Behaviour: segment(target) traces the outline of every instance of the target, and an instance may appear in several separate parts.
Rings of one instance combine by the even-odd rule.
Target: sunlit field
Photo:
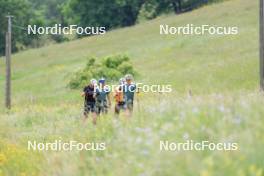
[[[142,23],[132,27],[111,31],[106,35],[86,38],[62,44],[52,45],[38,49],[33,49],[13,55],[12,68],[12,110],[6,110],[2,101],[0,105],[0,175],[108,175],[130,175],[134,176],[165,175],[181,176],[185,175],[218,176],[228,175],[251,176],[264,176],[264,170],[263,160],[264,132],[263,123],[264,111],[263,107],[264,95],[258,91],[258,2],[248,0],[234,0],[206,6],[192,12],[177,16],[173,15],[162,16],[154,20]],[[91,56],[100,57],[122,53],[128,55],[132,60],[134,66],[140,75],[135,81],[150,84],[171,84],[173,89],[172,93],[159,94],[155,93],[140,93],[134,106],[134,115],[128,119],[123,112],[119,118],[114,117],[113,110],[113,105],[108,115],[99,117],[97,125],[92,125],[91,118],[84,124],[82,120],[83,99],[80,95],[82,90],[72,90],[67,87],[69,80],[74,73],[85,66],[86,59]],[[239,27],[239,34],[235,36],[159,36],[159,24],[167,24],[177,26],[189,23],[200,24],[230,25]],[[50,151],[27,151],[27,141],[52,142],[58,139],[64,141],[75,140],[81,142],[106,142],[107,149],[103,151],[81,151],[60,152]],[[214,142],[238,142],[238,151],[160,151],[160,139],[175,142],[190,140],[199,141],[206,140]],[[1,57],[0,64],[0,87],[4,90],[4,61]],[[0,91],[0,99],[4,100],[4,92]]]

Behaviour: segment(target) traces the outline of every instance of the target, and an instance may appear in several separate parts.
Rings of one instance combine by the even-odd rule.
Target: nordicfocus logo
[[[127,91],[131,92],[135,92],[140,91],[138,92],[143,92],[148,93],[146,92],[157,93],[171,93],[173,90],[172,85],[168,84],[164,85],[158,85],[152,84],[154,85],[149,85],[141,83],[138,83],[134,84],[129,85],[131,86],[121,85],[105,85],[104,88],[113,92],[119,88],[121,88],[117,91],[123,92],[123,91],[127,92]],[[94,86],[97,88],[100,86],[96,85]]]
[[[106,33],[106,28],[104,27],[93,27],[91,26],[87,27],[83,27],[76,25],[70,25],[65,27],[60,24],[55,24],[54,26],[50,27],[43,27],[35,25],[28,25],[27,30],[27,34],[30,35],[30,34],[37,35],[35,34],[41,35],[46,34],[59,35],[63,34],[64,35],[78,34],[79,35],[101,35]]]
[[[206,141],[196,142],[192,140],[188,140],[185,142],[178,142],[180,143],[174,142],[164,141],[160,141],[160,151],[200,151],[208,150],[213,151],[234,151],[238,150],[238,143],[225,142],[213,143],[215,142]]]
[[[205,34],[214,35],[237,35],[239,32],[239,28],[235,26],[227,26],[209,25],[207,24],[198,26],[193,24],[188,24],[184,26],[171,26],[162,24],[161,26],[160,24],[160,35],[207,35]]]
[[[82,150],[89,151],[101,151],[106,150],[106,145],[104,142],[96,143],[93,142],[89,143],[81,143],[74,140],[68,141],[69,142],[64,142],[60,140],[56,140],[53,142],[45,142],[28,141],[28,150],[32,150],[37,151],[35,150],[42,151],[82,151]]]

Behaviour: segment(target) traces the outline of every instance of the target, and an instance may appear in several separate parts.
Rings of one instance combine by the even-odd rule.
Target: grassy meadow
[[[25,176],[30,175],[61,175],[65,176],[80,175],[100,175],[119,176],[123,175],[140,176],[178,176],[189,175],[212,176],[264,176],[264,129],[263,125],[264,121],[264,96],[259,92],[258,61],[258,2],[249,0],[232,0],[203,7],[194,11],[180,15],[168,15],[130,27],[111,31],[103,36],[96,36],[25,51],[12,55],[12,110],[6,110],[1,100],[0,109],[0,176],[11,175]],[[132,118],[128,119],[122,115],[117,119],[113,117],[113,108],[107,116],[100,117],[97,126],[93,126],[90,120],[85,124],[81,123],[83,100],[80,96],[81,90],[70,90],[67,85],[73,73],[85,66],[87,58],[91,56],[102,57],[116,54],[126,54],[130,57],[136,70],[140,73],[140,77],[134,81],[149,84],[172,84],[173,93],[163,94],[141,94],[135,104],[135,110]],[[167,24],[173,26],[192,24],[198,25],[207,24],[223,26],[239,26],[239,34],[234,36],[167,36],[159,35],[159,24]],[[27,141],[52,142],[58,138],[64,141],[75,140],[81,142],[106,142],[107,150],[94,152],[84,151],[61,152],[47,151],[35,152],[27,150]],[[177,152],[159,151],[159,140],[168,140],[172,142],[183,141],[188,139],[197,141],[208,140],[214,142],[237,142],[239,147],[237,151],[188,151]],[[4,100],[4,61],[1,57],[0,64],[0,99]],[[191,89],[192,95],[187,94]]]

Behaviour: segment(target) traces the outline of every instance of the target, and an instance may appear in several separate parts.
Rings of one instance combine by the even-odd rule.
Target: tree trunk
[[[181,13],[182,9],[181,2],[181,0],[173,0],[172,3],[173,8],[175,13],[177,14]]]

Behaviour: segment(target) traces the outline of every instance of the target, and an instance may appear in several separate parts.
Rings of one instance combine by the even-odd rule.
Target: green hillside
[[[56,45],[52,45],[39,49],[34,49],[17,54],[13,56],[13,64],[14,96],[19,95],[20,103],[27,101],[27,93],[31,93],[38,98],[48,98],[51,90],[53,94],[67,95],[72,92],[64,90],[69,74],[84,66],[87,57],[92,56],[104,56],[119,53],[126,53],[133,59],[135,66],[143,76],[141,81],[152,83],[173,83],[175,91],[183,92],[187,89],[193,89],[194,92],[201,93],[224,91],[235,91],[243,89],[252,90],[257,89],[258,80],[257,59],[258,58],[257,47],[258,22],[256,9],[258,3],[249,1],[230,1],[224,3],[202,8],[191,13],[184,14],[179,16],[172,16],[164,17],[135,26],[110,32],[106,35],[87,38],[67,43]],[[235,36],[167,36],[159,35],[159,24],[167,24],[173,26],[179,26],[187,24],[194,24],[198,25],[207,24],[213,24],[225,26],[239,26],[239,35]],[[3,75],[3,62],[1,62],[1,75]],[[1,86],[3,83],[3,78],[1,78]]]
[[[264,130],[262,126],[264,111],[262,107],[264,100],[258,89],[258,2],[247,0],[233,0],[221,3],[203,7],[197,10],[177,16],[173,15],[164,16],[134,26],[112,31],[103,36],[94,36],[60,44],[52,45],[38,49],[32,49],[13,55],[12,59],[12,84],[13,109],[9,111],[5,110],[1,101],[0,120],[0,175],[88,175],[200,175],[204,176],[215,175],[263,175],[263,163],[264,153],[262,149],[264,142],[263,134]],[[134,118],[128,120],[124,117],[119,120],[113,118],[111,113],[106,117],[102,117],[95,128],[91,123],[85,125],[81,123],[82,105],[81,90],[71,90],[66,86],[73,73],[85,66],[87,58],[92,56],[101,57],[115,54],[126,54],[131,58],[136,70],[141,74],[137,81],[149,84],[172,84],[174,93],[162,95],[153,94],[141,95],[140,104],[136,103]],[[74,139],[80,141],[106,141],[108,148],[103,152],[27,152],[27,140],[52,141],[59,138],[65,140]],[[186,138],[197,140],[226,141],[238,142],[240,150],[232,152],[214,151],[159,152],[159,140],[165,140],[178,141]],[[173,26],[183,26],[187,24],[201,25],[206,24],[225,26],[239,26],[239,34],[232,36],[213,36],[209,35],[199,36],[169,36],[159,35],[159,24],[167,24]],[[0,87],[4,90],[4,63],[1,57],[0,64]],[[190,89],[193,94],[193,98],[186,95]],[[4,99],[3,91],[0,91],[0,99]]]

